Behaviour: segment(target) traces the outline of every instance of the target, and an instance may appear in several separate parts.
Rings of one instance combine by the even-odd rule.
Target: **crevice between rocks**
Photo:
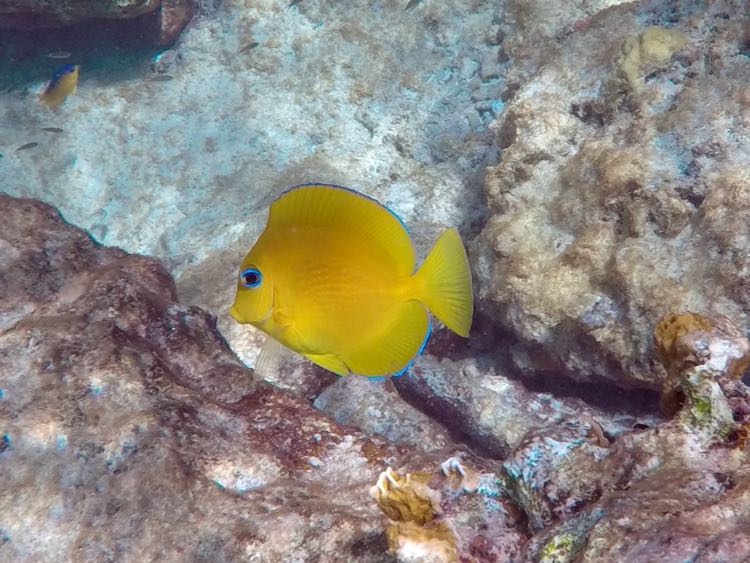
[[[629,414],[633,416],[659,414],[659,392],[651,389],[637,388],[626,389],[615,385],[602,378],[596,383],[577,380],[560,371],[538,371],[531,374],[519,368],[513,359],[511,350],[515,345],[524,343],[509,331],[499,327],[484,315],[475,315],[475,327],[469,340],[463,340],[441,331],[433,337],[433,341],[427,348],[427,352],[440,359],[449,358],[456,361],[468,358],[475,358],[479,369],[485,372],[491,368],[498,374],[522,385],[526,390],[536,393],[547,393],[559,398],[574,398],[605,411]]]

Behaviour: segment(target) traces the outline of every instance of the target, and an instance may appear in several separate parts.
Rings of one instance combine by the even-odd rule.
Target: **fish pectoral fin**
[[[332,354],[306,354],[303,355],[314,363],[340,376],[350,375],[351,371],[344,361],[337,356]]]
[[[273,379],[278,373],[286,359],[290,356],[291,352],[281,343],[271,336],[267,336],[262,346],[254,367],[254,379],[265,379],[263,380]]]

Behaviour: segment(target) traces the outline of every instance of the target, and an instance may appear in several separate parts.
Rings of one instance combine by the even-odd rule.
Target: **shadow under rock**
[[[577,398],[594,407],[611,412],[626,413],[636,417],[659,415],[659,391],[644,389],[623,389],[603,379],[599,382],[583,382],[575,380],[559,371],[540,372],[532,375],[523,372],[515,365],[511,353],[511,348],[516,339],[512,334],[499,328],[489,319],[479,314],[475,314],[475,321],[470,338],[462,338],[447,330],[435,331],[426,349],[427,353],[439,359],[448,358],[455,361],[473,357],[480,371],[487,372],[493,369],[495,373],[500,374],[523,385],[526,390],[537,393],[547,393],[559,398]]]
[[[76,64],[81,67],[80,81],[95,80],[108,83],[131,79],[143,74],[153,56],[167,48],[155,46],[155,39],[158,35],[158,21],[151,13],[140,17],[126,20],[92,20],[62,28],[23,30],[9,30],[0,28],[0,92],[17,91],[24,93],[31,83],[49,79],[57,67],[65,63]]]

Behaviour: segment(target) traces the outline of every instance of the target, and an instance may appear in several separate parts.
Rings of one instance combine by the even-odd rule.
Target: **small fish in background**
[[[37,147],[40,144],[36,142],[29,142],[17,148],[16,151],[22,151],[30,149]]]
[[[416,7],[420,4],[422,0],[409,0],[404,10],[405,11],[409,11]]]
[[[57,133],[63,133],[64,129],[57,127],[45,127],[41,128],[41,130],[46,132]]]
[[[67,96],[75,93],[79,76],[79,69],[78,65],[64,64],[57,69],[42,93],[39,98],[40,102],[50,108],[55,108],[64,102]]]
[[[291,0],[288,6],[290,8],[295,6],[299,4],[303,0]]]
[[[159,82],[164,82],[173,80],[173,76],[172,76],[168,74],[154,74],[149,77],[150,81]]]
[[[70,57],[71,53],[67,51],[61,50],[57,51],[55,51],[47,54],[48,59],[49,58],[56,59],[66,59]]]
[[[370,197],[340,186],[308,184],[291,188],[272,203],[265,230],[241,263],[235,299],[229,313],[237,322],[252,324],[269,335],[256,362],[256,374],[262,378],[284,346],[303,355],[313,362],[339,375],[356,374],[376,378],[402,375],[424,348],[431,331],[430,311],[455,333],[468,338],[472,321],[473,299],[471,276],[464,246],[456,228],[443,231],[420,268],[416,269],[414,248],[405,225],[393,212]]]
[[[153,56],[150,66],[151,72],[154,74],[168,74],[177,70],[181,64],[183,59],[182,55],[178,49],[168,49]]]
[[[257,41],[254,41],[247,44],[241,48],[238,52],[239,53],[243,53],[251,50],[254,49],[260,45]]]

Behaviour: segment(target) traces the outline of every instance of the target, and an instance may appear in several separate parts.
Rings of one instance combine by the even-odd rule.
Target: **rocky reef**
[[[659,389],[665,376],[650,352],[650,330],[662,315],[687,308],[731,317],[744,325],[750,303],[748,276],[748,132],[750,128],[746,10],[733,2],[700,3],[638,2],[605,9],[575,24],[564,37],[542,44],[549,49],[543,64],[516,69],[504,111],[493,125],[502,151],[501,164],[489,168],[485,188],[491,217],[473,248],[482,307],[515,337],[512,353],[514,365],[521,372],[586,381],[608,380],[616,385]],[[527,40],[522,31],[507,36],[516,57],[537,61],[539,46]]]
[[[741,2],[608,1],[408,2],[357,9],[343,3],[237,1],[190,3],[200,14],[171,47],[113,77],[83,64],[79,92],[54,114],[30,101],[32,85],[0,91],[0,192],[0,253],[0,524],[0,560],[536,562],[609,561],[724,562],[750,560],[750,393],[748,389],[750,285],[750,37],[747,6]],[[265,382],[250,370],[263,336],[229,321],[227,314],[239,260],[263,225],[268,204],[283,188],[309,179],[351,185],[385,202],[405,219],[422,256],[441,230],[456,223],[469,245],[477,297],[476,323],[467,341],[437,326],[425,352],[406,376],[387,381],[335,377],[303,360],[292,358]],[[188,3],[133,2],[135,21]]]
[[[5,560],[258,560],[279,560],[292,551],[302,558],[314,559],[322,553],[340,551],[342,560],[382,561],[376,507],[360,499],[389,459],[399,459],[398,450],[369,440],[360,433],[335,424],[307,402],[253,378],[217,333],[214,319],[201,310],[176,304],[174,283],[158,261],[99,246],[83,232],[64,223],[54,210],[37,202],[0,196],[3,220],[0,226],[0,387],[1,466],[4,477],[0,495],[1,556]]]
[[[614,437],[590,417],[566,421],[541,431],[533,431],[499,464],[465,465],[460,458],[449,458],[433,474],[418,472],[399,475],[389,468],[370,492],[389,520],[386,535],[390,551],[402,561],[687,561],[742,561],[750,556],[750,482],[748,432],[750,421],[750,390],[737,377],[750,361],[750,342],[725,318],[711,319],[687,313],[663,318],[654,333],[655,344],[671,375],[671,389],[679,388],[684,398],[674,417],[649,428],[642,424]]]
[[[65,27],[87,22],[93,26],[101,24],[95,20],[112,21],[125,20],[141,18],[141,34],[147,29],[146,37],[159,45],[167,45],[175,41],[192,16],[195,4],[193,0],[119,0],[115,1],[87,0],[70,0],[63,2],[51,2],[40,0],[4,0],[0,5],[0,28],[9,29],[41,29]]]
[[[158,261],[98,245],[86,233],[65,223],[55,210],[36,201],[0,196],[4,221],[0,227],[0,411],[2,486],[0,505],[3,556],[9,560],[111,559],[197,559],[371,561],[571,561],[575,559],[632,561],[658,556],[660,560],[739,560],[750,555],[749,392],[739,377],[750,361],[750,341],[726,319],[687,314],[668,316],[658,324],[653,337],[670,376],[664,392],[681,395],[674,416],[667,421],[603,411],[579,401],[533,392],[490,370],[481,376],[476,358],[427,362],[396,384],[403,396],[418,403],[437,420],[409,408],[390,383],[344,378],[319,394],[315,404],[363,430],[340,425],[297,394],[255,379],[225,344],[211,316],[197,308],[176,303],[174,283]],[[450,343],[438,341],[432,351],[439,354]],[[483,452],[479,455],[459,444],[460,440]],[[443,413],[431,412],[436,400]]]

